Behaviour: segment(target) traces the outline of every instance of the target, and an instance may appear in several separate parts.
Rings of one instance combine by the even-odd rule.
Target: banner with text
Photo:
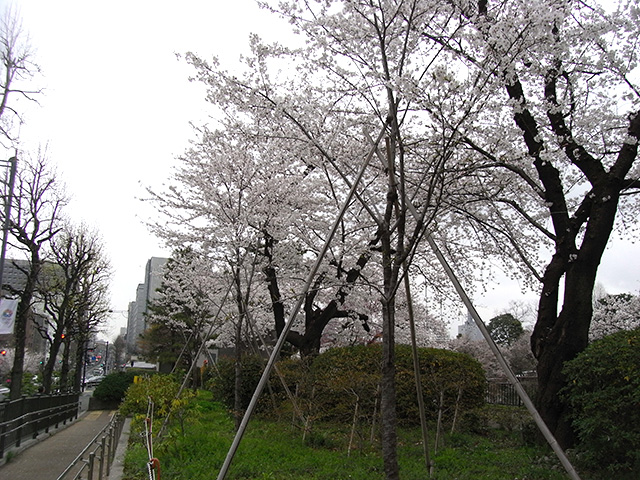
[[[18,299],[10,299],[2,298],[0,301],[0,334],[13,334],[14,328],[16,313],[19,301]]]

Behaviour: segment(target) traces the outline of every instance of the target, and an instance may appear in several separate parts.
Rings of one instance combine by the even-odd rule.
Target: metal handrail
[[[87,445],[82,451],[60,475],[56,480],[78,480],[86,468],[87,472],[86,480],[94,480],[96,456],[98,461],[97,475],[98,480],[103,480],[103,475],[109,476],[111,465],[115,456],[116,447],[123,429],[124,422],[124,418],[115,412],[110,421]],[[77,465],[81,465],[78,470],[72,477],[72,472]]]
[[[55,396],[23,397],[19,399],[0,403],[0,459],[4,456],[5,450],[11,446],[20,447],[22,440],[30,436],[35,439],[41,431],[47,433],[52,426],[58,427],[59,422],[64,424],[78,415],[78,393]],[[44,405],[46,408],[38,408]],[[38,409],[29,410],[35,407]]]

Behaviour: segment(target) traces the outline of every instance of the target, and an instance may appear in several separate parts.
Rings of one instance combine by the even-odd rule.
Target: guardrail
[[[0,458],[3,458],[6,449],[12,446],[19,447],[24,439],[35,439],[41,432],[48,433],[50,428],[58,428],[59,424],[64,424],[78,417],[79,397],[79,392],[66,394],[54,395],[39,395],[31,397],[24,397],[15,400],[0,402]]]
[[[109,476],[111,467],[120,436],[122,432],[125,418],[115,413],[108,424],[101,430],[56,480],[76,480],[80,479],[91,480],[97,479],[100,480]]]

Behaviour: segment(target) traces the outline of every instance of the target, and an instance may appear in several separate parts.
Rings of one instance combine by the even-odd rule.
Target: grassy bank
[[[302,480],[372,480],[384,478],[379,443],[369,441],[369,429],[364,425],[355,437],[349,454],[350,425],[316,425],[303,443],[301,430],[284,421],[278,422],[256,418],[251,421],[227,477],[230,480],[245,479]],[[526,445],[520,432],[501,429],[490,429],[478,434],[462,433],[446,434],[442,447],[432,457],[435,467],[432,479],[487,480],[557,480],[568,478],[548,448]],[[216,478],[234,436],[233,421],[221,405],[210,401],[206,394],[201,394],[196,401],[198,405],[198,415],[184,424],[184,434],[179,426],[172,428],[162,441],[154,446],[154,456],[160,460],[163,480],[210,480]],[[402,480],[423,480],[427,478],[419,428],[404,428],[399,431],[399,457]],[[148,478],[147,466],[148,454],[141,436],[134,433],[127,453],[125,470],[126,480],[142,480]],[[498,417],[505,418],[505,412],[498,412]],[[140,428],[141,421],[133,423]],[[430,444],[433,452],[433,437]]]

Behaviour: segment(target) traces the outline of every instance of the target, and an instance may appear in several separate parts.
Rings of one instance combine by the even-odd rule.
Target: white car
[[[97,376],[92,376],[85,379],[85,385],[89,387],[94,386],[96,386],[105,378],[104,375],[99,375]]]

